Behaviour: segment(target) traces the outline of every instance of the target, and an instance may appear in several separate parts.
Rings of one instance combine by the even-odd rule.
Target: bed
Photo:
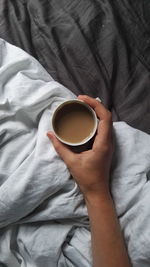
[[[64,85],[77,95],[80,94],[87,94],[95,97],[99,96],[107,107],[111,109],[113,113],[114,121],[122,120],[137,128],[149,133],[150,105],[149,75],[150,63],[149,47],[150,45],[149,28],[150,24],[150,4],[148,0],[136,1],[125,0],[121,1],[79,0],[72,1],[68,0],[1,0],[0,5],[0,37],[13,44],[22,48],[36,58],[52,76],[56,80]]]
[[[112,111],[115,131],[118,139],[114,165],[112,190],[118,214],[126,239],[134,267],[149,267],[149,233],[147,221],[150,213],[149,208],[146,204],[149,200],[149,164],[150,154],[148,149],[150,128],[149,124],[150,116],[150,92],[149,88],[150,74],[150,34],[149,30],[150,22],[150,1],[110,0],[73,0],[0,0],[0,37],[8,42],[0,41],[1,47],[0,71],[1,79],[1,91],[6,90],[6,100],[1,93],[1,112],[0,147],[0,228],[0,266],[15,267],[26,266],[39,267],[43,266],[58,267],[91,267],[89,223],[87,213],[83,198],[74,182],[70,180],[68,171],[63,163],[59,160],[52,147],[48,148],[48,140],[43,138],[44,132],[49,129],[46,119],[59,101],[80,94],[87,94],[93,97],[99,97],[106,106]],[[14,130],[9,132],[12,146],[12,155],[5,149],[7,144],[3,122],[15,114],[20,131],[16,132],[15,124],[13,124]],[[20,158],[8,164],[18,150],[31,140]],[[10,70],[9,75],[14,83],[13,87],[4,79],[3,66]],[[18,184],[18,177],[22,177],[24,183]],[[40,178],[45,182],[45,187],[41,187]],[[136,155],[132,155],[133,149],[136,144]],[[17,49],[11,44],[19,47],[29,54]],[[41,151],[45,152],[45,157],[41,159]],[[144,235],[138,239],[143,229],[145,229]],[[26,92],[33,96],[31,102]],[[42,171],[46,166],[47,170],[43,176]],[[48,176],[52,182],[49,187]],[[23,87],[26,82],[31,86]],[[71,204],[66,208],[68,199]],[[122,152],[122,159],[117,155]],[[12,101],[10,107],[9,102],[10,96]],[[139,211],[144,212],[141,218]],[[130,163],[128,156],[132,154]],[[42,102],[45,112],[41,107]],[[124,193],[126,198],[121,198]],[[27,119],[22,121],[25,115]],[[60,213],[64,208],[64,214]],[[41,169],[37,168],[38,163]],[[11,91],[9,95],[8,87]],[[123,121],[117,126],[119,121]]]

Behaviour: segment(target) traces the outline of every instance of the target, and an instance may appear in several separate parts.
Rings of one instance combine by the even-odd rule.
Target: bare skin
[[[73,177],[78,184],[85,198],[90,222],[92,241],[93,263],[93,267],[131,267],[131,265],[127,252],[116,213],[109,189],[109,180],[111,163],[113,152],[112,122],[111,113],[99,101],[87,96],[83,95],[78,97],[79,99],[84,101],[94,109],[97,115],[100,120],[96,137],[92,149],[78,154],[74,153],[66,146],[59,141],[52,132],[48,132],[47,135],[50,139],[59,155],[64,161],[68,167]]]

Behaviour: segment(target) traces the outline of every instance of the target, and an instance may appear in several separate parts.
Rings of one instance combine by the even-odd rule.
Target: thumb
[[[71,166],[70,165],[74,160],[74,155],[75,155],[72,151],[67,148],[67,146],[61,143],[52,132],[48,132],[47,135],[48,137],[51,141],[56,151],[66,164],[67,166]]]

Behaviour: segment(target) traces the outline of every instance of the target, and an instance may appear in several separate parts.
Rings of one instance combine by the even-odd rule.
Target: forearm
[[[89,216],[90,220],[92,240],[93,262],[93,267],[127,267],[131,266],[125,246],[123,238],[121,232],[119,223],[116,214],[112,199],[108,193],[103,193],[97,194],[96,195],[90,196],[90,195],[85,197]]]
[[[87,96],[79,96],[79,99],[83,101],[95,110],[97,117],[99,118],[99,122],[97,131],[92,148],[81,153],[74,153],[67,147],[62,144],[52,133],[47,133],[52,142],[57,152],[67,165],[73,177],[79,185],[81,190],[85,196],[90,220],[92,237],[92,246],[94,267],[127,267],[131,266],[129,260],[125,246],[116,214],[108,189],[109,175],[113,151],[113,136],[112,117],[110,112],[99,101]]]

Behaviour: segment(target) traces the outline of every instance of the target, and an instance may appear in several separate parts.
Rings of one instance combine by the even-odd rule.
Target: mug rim
[[[62,142],[64,144],[71,146],[78,146],[86,144],[86,143],[92,139],[96,132],[98,124],[98,120],[95,112],[88,104],[81,100],[77,99],[69,99],[71,100],[66,100],[59,105],[57,107],[53,113],[52,118],[52,129],[54,133],[58,140]],[[58,111],[64,106],[68,104],[74,103],[75,102],[76,102],[84,106],[92,113],[94,121],[94,125],[93,130],[89,136],[84,139],[80,142],[74,143],[75,142],[71,143],[73,142],[68,142],[64,140],[60,137],[59,136],[55,131],[54,126],[54,120]]]

